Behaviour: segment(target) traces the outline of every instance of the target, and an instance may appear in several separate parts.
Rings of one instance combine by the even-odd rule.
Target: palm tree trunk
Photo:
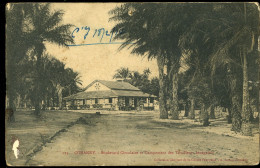
[[[13,94],[11,89],[7,92],[10,92],[7,94],[10,94],[6,97],[8,98],[8,103],[7,101],[8,107],[6,108],[6,112],[7,122],[10,123],[15,122],[15,118],[14,113],[16,112],[16,108],[14,100],[15,100],[14,96],[14,92]]]
[[[50,93],[47,93],[46,102],[47,107],[50,107]]]
[[[52,107],[55,107],[55,92],[56,91],[52,90]]]
[[[185,110],[184,117],[188,117],[189,113],[189,107],[190,109],[188,102],[186,102],[184,106],[184,112]]]
[[[201,107],[200,119],[203,125],[204,126],[208,126],[209,124],[208,108],[209,107],[205,107],[207,106],[203,103],[202,102]]]
[[[231,130],[236,132],[240,132],[241,130],[241,112],[238,92],[237,89],[237,82],[236,78],[232,75],[231,74],[230,79],[231,94],[232,97],[231,102],[232,105],[231,106],[232,123],[232,126]]]
[[[59,109],[62,109],[62,95],[63,87],[59,84],[57,84],[56,89],[57,87],[58,99]]]
[[[59,109],[62,109],[62,93],[61,91],[58,95],[59,99]]]
[[[242,129],[242,134],[248,136],[252,135],[252,131],[250,123],[250,115],[251,115],[249,103],[249,96],[248,81],[248,77],[247,62],[246,49],[247,48],[243,47],[243,57],[244,61],[243,66],[243,96],[242,113],[242,126],[241,131]]]
[[[41,103],[41,94],[42,96],[41,90],[42,92],[41,84],[41,80],[44,80],[41,77],[41,73],[42,61],[41,59],[44,47],[42,43],[38,44],[35,48],[36,53],[37,52],[36,71],[37,75],[36,86],[35,103],[35,109],[34,114],[36,115],[40,115]]]
[[[36,89],[35,87],[36,91],[36,92],[35,96],[36,94],[35,99],[35,109],[34,114],[38,116],[39,114],[40,116],[40,95],[39,94],[40,90],[40,86],[38,85],[40,85],[38,79],[36,83]]]
[[[19,108],[20,108],[21,100],[21,96],[22,95],[18,94],[16,100],[17,98],[16,103],[16,107]]]
[[[48,92],[46,91],[44,103],[45,105],[45,110],[47,110],[48,104]]]
[[[178,103],[178,72],[175,72],[172,77],[172,93],[170,97],[171,102],[170,103],[170,109],[171,119],[176,120],[180,119],[179,118]]]
[[[191,98],[190,110],[188,118],[191,119],[195,119],[195,99],[193,98]]]
[[[210,119],[215,119],[215,114],[214,105],[210,105],[209,112],[210,110],[210,117],[209,115]]]
[[[227,123],[230,124],[232,123],[232,116],[231,109],[229,108],[227,108],[228,110]]]
[[[7,103],[6,112],[7,122],[12,123],[10,122],[15,122],[15,118],[14,114],[16,110],[15,102],[15,88],[14,86],[16,82],[15,81],[15,68],[14,61],[11,54],[9,54],[6,61],[7,66],[6,67],[6,72],[7,82],[6,80],[7,87],[6,85],[7,93]]]
[[[160,117],[162,119],[167,119],[168,117],[168,113],[166,107],[166,102],[165,85],[164,68],[164,59],[160,57],[157,58],[157,62],[159,73],[159,87],[160,85],[159,94],[159,101]]]

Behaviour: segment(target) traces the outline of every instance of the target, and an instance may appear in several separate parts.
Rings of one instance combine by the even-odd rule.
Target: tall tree
[[[242,129],[242,133],[245,135],[250,135],[250,112],[249,103],[248,80],[248,55],[256,49],[256,37],[258,37],[258,25],[259,15],[257,7],[254,3],[237,3],[235,4],[213,4],[211,13],[197,18],[195,23],[186,34],[183,39],[189,36],[198,36],[199,32],[203,32],[204,36],[201,42],[205,46],[209,46],[204,43],[206,43],[212,46],[212,54],[209,55],[213,74],[217,68],[222,68],[223,71],[227,71],[227,79],[229,79],[229,86],[231,87],[232,103],[232,129],[238,132]],[[240,79],[241,75],[243,79],[243,96],[239,96],[240,84]],[[240,105],[240,97],[243,97],[243,101],[242,108]],[[243,112],[239,112],[241,108]],[[194,45],[196,43],[193,39]],[[250,59],[254,59],[252,56]]]
[[[49,54],[44,54],[42,60],[44,69],[42,69],[44,77],[44,84],[42,84],[45,94],[46,99],[48,99],[53,96],[52,94],[56,95],[58,99],[58,105],[61,110],[62,108],[62,102],[63,95],[68,96],[79,91],[80,91],[80,89],[78,85],[82,85],[79,74],[71,69],[69,68],[65,68],[65,64],[52,56],[48,55]],[[45,102],[45,106],[47,103],[49,107],[49,103]]]
[[[31,7],[31,4],[26,4],[20,3],[18,4],[8,4],[6,7],[6,37],[7,35],[6,42],[6,72],[7,82],[6,80],[7,88],[7,103],[9,111],[13,111],[9,114],[11,115],[7,114],[9,123],[10,122],[15,120],[14,114],[16,110],[15,101],[16,94],[19,89],[17,89],[17,85],[19,76],[18,77],[18,72],[20,72],[18,64],[25,58],[27,50],[31,47],[32,43],[28,42],[27,39],[28,35],[26,31],[25,32],[26,27],[25,22],[28,18]]]
[[[239,3],[235,5],[223,5],[220,10],[222,15],[227,15],[223,20],[221,35],[229,37],[229,40],[223,41],[218,43],[220,47],[215,49],[214,58],[219,57],[226,57],[222,60],[228,60],[231,64],[239,64],[243,71],[243,84],[242,109],[241,116],[242,122],[241,128],[242,134],[247,135],[251,135],[252,131],[250,125],[250,115],[251,115],[249,103],[248,74],[248,62],[249,54],[256,50],[257,50],[257,40],[256,40],[259,35],[259,14],[257,5],[253,3]],[[237,130],[240,131],[239,127]],[[252,57],[249,59],[253,59]]]
[[[111,11],[112,15],[111,20],[117,21],[118,23],[114,28],[115,32],[123,29],[125,33],[121,33],[116,35],[115,39],[124,39],[125,41],[121,48],[128,46],[133,48],[132,53],[144,56],[145,54],[150,59],[156,58],[159,72],[159,83],[160,87],[159,96],[160,118],[168,118],[168,111],[166,108],[166,92],[170,92],[169,96],[171,100],[170,113],[172,119],[178,119],[179,110],[178,109],[178,74],[180,66],[181,51],[178,45],[179,37],[185,28],[183,25],[192,24],[192,22],[187,15],[181,15],[182,11],[186,11],[186,5],[181,3],[173,4],[163,4],[147,3],[143,4],[137,3],[128,3]]]
[[[66,44],[72,43],[74,42],[70,34],[69,28],[73,25],[65,24],[67,25],[61,25],[62,17],[64,13],[60,10],[52,12],[51,13],[50,4],[33,4],[30,15],[30,17],[27,21],[28,31],[30,35],[28,40],[33,44],[34,49],[37,60],[36,61],[37,72],[37,76],[35,92],[36,97],[35,98],[35,114],[39,116],[40,112],[41,101],[43,94],[42,85],[41,85],[43,81],[41,69],[42,69],[42,56],[44,51],[46,50],[45,45],[46,42],[50,42],[62,46],[66,47]]]
[[[147,55],[148,59],[156,58],[159,71],[159,82],[160,88],[159,95],[160,117],[163,119],[168,118],[168,113],[166,107],[165,84],[165,73],[164,69],[166,61],[165,56],[164,58],[165,52],[159,47],[157,42],[158,42],[156,38],[161,29],[161,25],[157,24],[159,19],[155,10],[158,6],[156,4],[148,3],[144,4],[136,3],[128,3],[120,6],[110,11],[110,14],[112,14],[111,20],[118,22],[116,26],[113,29],[113,33],[123,29],[122,33],[118,33],[115,37],[115,39],[121,39],[126,40],[119,49],[121,49],[127,46],[133,47],[132,52],[130,53],[141,55]]]

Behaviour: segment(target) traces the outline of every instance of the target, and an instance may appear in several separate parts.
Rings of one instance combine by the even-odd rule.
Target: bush
[[[131,106],[126,106],[125,109],[125,111],[130,111],[132,109]]]
[[[90,105],[86,104],[82,105],[80,105],[80,109],[85,109],[90,108]]]
[[[116,104],[112,104],[110,109],[108,110],[115,110],[116,108]]]
[[[71,105],[70,104],[69,109],[73,110],[77,110],[77,106],[75,105]]]
[[[125,111],[130,111],[134,109],[133,107],[129,106],[122,106],[121,105],[120,110]]]
[[[103,105],[101,104],[93,104],[93,108],[103,108]]]

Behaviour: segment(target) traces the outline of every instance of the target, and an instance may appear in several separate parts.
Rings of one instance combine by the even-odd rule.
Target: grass
[[[46,145],[46,143],[52,143],[53,139],[57,136],[66,131],[66,129],[72,126],[73,124],[78,123],[86,124],[86,120],[84,118],[94,117],[94,114],[73,113],[66,111],[43,111],[40,117],[33,116],[33,111],[25,110],[20,110],[15,113],[16,122],[12,123],[6,125],[6,157],[6,161],[8,165],[24,165],[34,154],[42,149],[42,146]],[[17,138],[19,141],[19,159],[16,159],[13,153],[12,148],[13,143]]]

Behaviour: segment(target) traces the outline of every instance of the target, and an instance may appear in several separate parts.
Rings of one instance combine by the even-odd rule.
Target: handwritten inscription
[[[117,35],[124,33],[124,30],[121,30],[113,32],[113,31],[105,29],[106,28],[92,28],[89,26],[83,26],[81,27],[77,27],[73,30],[71,34],[72,38],[84,40],[84,42],[83,44],[67,45],[68,46],[74,46],[89,45],[108,44],[122,44],[122,42],[115,42],[113,41],[113,37],[115,37]],[[97,41],[94,43],[88,43],[88,40],[93,40],[93,39]],[[108,41],[104,41],[105,38]]]

